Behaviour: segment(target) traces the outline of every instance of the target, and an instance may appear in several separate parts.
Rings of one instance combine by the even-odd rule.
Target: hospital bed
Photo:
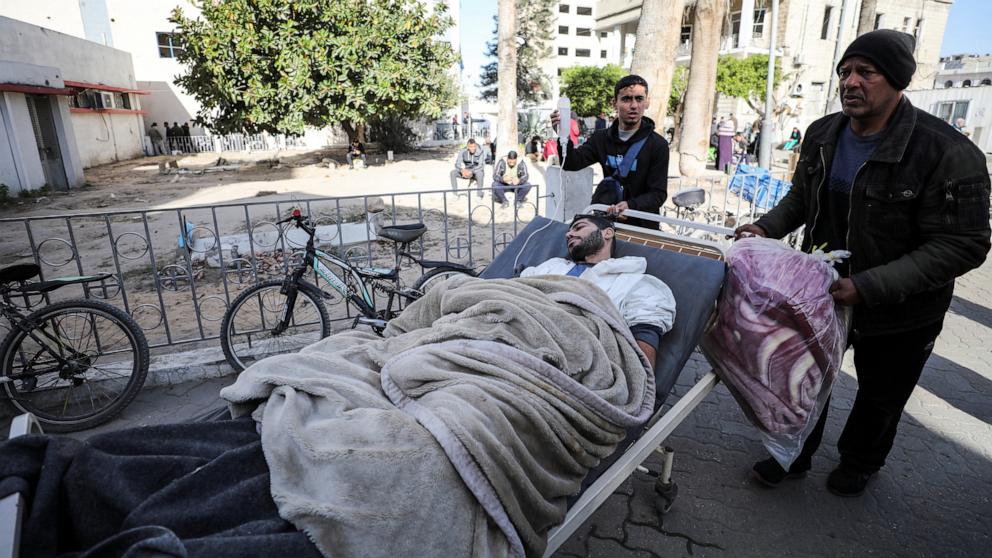
[[[583,492],[570,506],[563,523],[549,533],[546,557],[554,553],[636,469],[648,472],[642,465],[654,452],[662,453],[664,464],[661,471],[653,472],[658,478],[657,485],[662,496],[674,497],[670,480],[671,452],[662,447],[662,443],[717,384],[717,376],[711,371],[700,378],[692,388],[669,408],[663,405],[713,315],[724,276],[723,251],[720,243],[618,224],[616,256],[632,255],[645,257],[648,262],[648,272],[662,279],[671,289],[677,301],[677,315],[673,329],[664,336],[657,355],[655,370],[657,399],[655,413],[644,428],[633,429],[614,455],[590,473]],[[515,276],[524,268],[567,253],[564,237],[568,224],[537,217],[498,255],[482,274],[482,278],[506,278]],[[0,501],[0,557],[17,556],[24,502],[20,494],[14,493]],[[630,216],[656,220],[684,231],[686,227],[700,228],[713,235],[731,234],[730,230],[710,225],[690,223],[630,210]],[[27,414],[14,420],[10,437],[41,431]],[[602,205],[589,209],[605,209]]]

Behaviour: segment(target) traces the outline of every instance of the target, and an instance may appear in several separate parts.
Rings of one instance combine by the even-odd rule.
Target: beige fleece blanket
[[[304,531],[326,556],[541,556],[548,531],[564,519],[567,498],[577,492],[585,475],[625,437],[625,429],[645,422],[654,402],[654,376],[646,371],[644,357],[608,296],[590,283],[564,276],[492,281],[458,276],[433,289],[389,324],[383,339],[361,331],[348,331],[323,340],[294,355],[281,355],[261,361],[241,374],[235,384],[221,391],[236,417],[250,412],[260,424],[263,448],[271,472],[272,494],[282,516]]]

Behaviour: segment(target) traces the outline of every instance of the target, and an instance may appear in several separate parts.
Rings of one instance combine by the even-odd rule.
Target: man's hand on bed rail
[[[752,236],[767,237],[767,234],[765,230],[759,226],[754,224],[745,224],[735,229],[734,234],[734,239],[738,240]]]
[[[624,221],[628,220],[626,216],[622,215],[623,212],[629,209],[629,204],[625,201],[620,201],[619,203],[612,205],[607,208],[607,215],[611,216],[618,220]]]

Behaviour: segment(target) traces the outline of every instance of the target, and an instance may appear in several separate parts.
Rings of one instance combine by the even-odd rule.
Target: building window
[[[732,41],[731,48],[737,47],[739,43],[739,39],[741,22],[741,12],[734,12],[730,14],[730,34]]]
[[[562,13],[569,13],[570,9],[569,5],[567,4],[560,4],[559,7],[559,12]]]
[[[972,81],[970,80],[964,80],[962,83],[962,87],[971,87],[972,83]]]
[[[601,50],[600,53],[601,58],[605,59],[606,57],[607,59],[607,50]]]
[[[157,33],[156,32],[159,54],[161,58],[176,58],[178,54],[182,53],[183,49],[179,40],[173,33],[168,33],[161,32]]]
[[[560,35],[568,35],[569,31],[569,27],[567,26],[558,26],[558,31]]]
[[[607,38],[608,36],[608,32],[600,32],[600,37],[603,38]]]
[[[944,83],[944,87],[947,88],[952,88],[953,86],[953,81],[949,80]]]
[[[876,30],[881,28],[881,23],[883,15],[884,14],[877,14],[875,18],[874,27],[875,31]]]
[[[832,14],[833,6],[826,6],[824,10],[824,14],[822,26],[821,31],[821,39],[824,40],[828,39],[830,24]]]
[[[576,57],[586,57],[586,58],[590,57],[590,49],[576,49],[575,54]]]
[[[758,8],[754,10],[752,32],[752,37],[763,37],[764,31],[764,24],[766,9],[764,8]]]
[[[904,19],[902,27],[902,31],[908,33],[910,24],[913,18],[909,17],[904,17]]]
[[[919,17],[916,21],[915,27],[913,32],[913,36],[919,41],[920,37],[920,33],[922,28],[923,19]]]
[[[562,71],[563,69],[559,67],[558,69],[557,67],[557,75],[560,77],[562,75]]]
[[[591,36],[591,30],[588,28],[576,28],[576,36],[584,37],[588,37]]]
[[[591,16],[592,14],[592,8],[590,7],[577,7],[576,14],[582,16]]]
[[[686,45],[691,42],[692,26],[690,25],[682,25],[681,29],[680,40],[680,45]]]
[[[568,54],[568,48],[566,47],[558,47],[558,55],[565,56],[569,55]]]
[[[126,109],[130,110],[132,107],[130,101],[130,95],[126,93],[115,92],[113,95],[114,97],[114,108],[122,109]]]
[[[966,118],[967,116],[969,101],[950,101],[937,103],[935,114],[937,116],[946,122],[951,123],[955,121],[959,118]]]

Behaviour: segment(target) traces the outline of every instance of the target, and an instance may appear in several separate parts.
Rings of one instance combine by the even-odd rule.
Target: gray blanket
[[[245,370],[234,385],[221,391],[236,416],[251,413],[260,424],[263,448],[271,472],[272,494],[282,516],[304,531],[326,556],[542,556],[548,530],[564,519],[567,498],[578,491],[583,477],[625,437],[625,430],[649,419],[655,397],[653,375],[645,372],[646,360],[607,295],[590,283],[564,276],[490,281],[458,276],[433,289],[389,324],[383,339],[361,331],[348,331],[325,339],[296,354],[271,357]]]

